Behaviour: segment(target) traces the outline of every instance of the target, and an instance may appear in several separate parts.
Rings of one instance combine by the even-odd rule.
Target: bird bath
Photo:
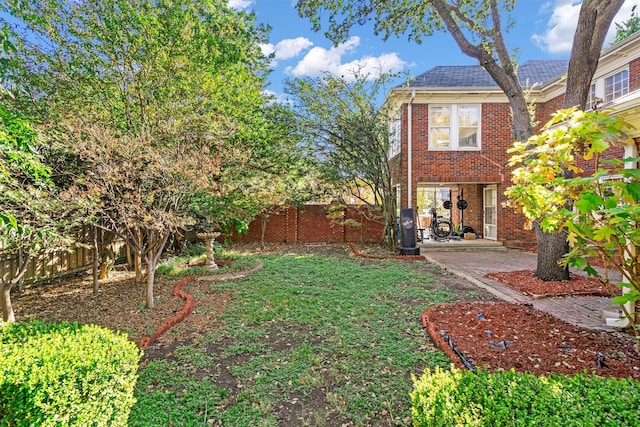
[[[219,232],[203,232],[201,233],[197,233],[197,237],[204,242],[206,251],[206,256],[205,267],[214,270],[219,269],[215,261],[214,256],[213,243],[217,237],[218,237],[222,234]]]

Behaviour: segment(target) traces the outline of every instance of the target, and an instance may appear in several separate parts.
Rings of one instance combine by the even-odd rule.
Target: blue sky
[[[406,37],[393,37],[386,41],[374,35],[370,28],[356,28],[346,42],[336,47],[320,33],[314,33],[308,20],[298,17],[295,7],[296,0],[229,0],[229,5],[235,9],[256,11],[258,22],[271,25],[270,44],[262,46],[264,53],[275,53],[268,90],[283,100],[282,81],[288,77],[315,77],[326,71],[345,76],[359,63],[372,71],[382,68],[386,71],[408,72],[412,77],[439,65],[471,65],[477,62],[463,54],[448,33],[440,33],[424,39],[421,45],[407,41]],[[531,59],[568,59],[581,1],[572,0],[552,0],[548,1],[520,0],[516,4],[513,16],[517,22],[506,38],[509,48],[519,48],[519,63]],[[640,0],[626,0],[615,21],[622,22],[630,16],[632,6]],[[615,35],[615,25],[612,25],[606,47]]]

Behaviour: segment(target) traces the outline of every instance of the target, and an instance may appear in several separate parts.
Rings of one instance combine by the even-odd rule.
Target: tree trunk
[[[22,264],[18,265],[18,270],[15,276],[11,281],[7,282],[0,277],[0,295],[2,308],[3,320],[9,323],[15,323],[15,315],[12,306],[10,293],[15,284],[22,280],[30,263],[32,256],[30,253],[23,251]]]
[[[169,238],[171,231],[167,231],[162,237],[157,231],[151,230],[147,230],[147,241],[148,247],[144,258],[147,265],[146,300],[147,308],[151,309],[155,309],[154,290],[155,273],[157,264]]]
[[[132,255],[131,247],[127,244],[125,247],[126,256],[127,262],[127,267],[129,270],[136,267],[135,266],[134,258]]]
[[[562,108],[570,108],[576,106],[584,111],[591,82],[597,68],[606,33],[614,17],[623,4],[625,0],[585,0],[581,6],[578,23],[574,37],[567,76],[567,83]],[[568,266],[564,267],[559,266],[558,262],[569,250],[566,232],[562,231],[555,233],[543,233],[536,220],[534,227],[537,239],[537,267],[535,276],[544,281],[557,280],[569,280],[569,273]],[[565,170],[564,177],[568,179],[572,177],[571,171]]]
[[[562,107],[566,109],[576,106],[581,110],[585,108],[591,82],[597,68],[605,37],[613,19],[623,4],[625,0],[584,0],[581,7],[578,22],[574,36],[568,69],[566,89]]]
[[[8,284],[3,281],[2,286],[1,294],[2,302],[2,312],[4,321],[10,323],[15,323],[15,317],[14,312],[12,306],[10,293],[13,286],[12,284]]]
[[[155,273],[156,263],[153,257],[148,257],[147,262],[147,271],[146,294],[146,304],[148,309],[155,309],[154,291],[154,287]]]
[[[143,276],[142,271],[143,265],[142,258],[143,260],[142,254],[138,251],[135,252],[134,261],[135,279],[135,283],[141,283],[143,280]]]
[[[569,270],[567,265],[563,266],[560,263],[565,254],[569,252],[569,246],[567,238],[567,234],[564,230],[553,233],[546,233],[541,230],[540,225],[538,221],[534,221],[533,226],[537,240],[537,264],[536,271],[534,275],[541,280],[546,281],[558,281],[569,280]]]
[[[141,283],[143,278],[142,271],[142,262],[143,256],[140,249],[137,249],[142,246],[142,232],[138,227],[135,231],[135,236],[137,240],[137,247],[139,247],[135,249],[134,261],[135,277],[135,283]]]
[[[396,218],[394,213],[389,212],[385,214],[384,225],[384,240],[389,248],[394,252],[398,247],[398,231]]]

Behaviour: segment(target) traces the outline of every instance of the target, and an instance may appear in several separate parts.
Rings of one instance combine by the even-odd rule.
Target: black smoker
[[[414,219],[414,210],[410,207],[405,209],[401,209],[399,226],[400,230],[400,255],[420,255],[420,249],[416,244],[416,231]]]

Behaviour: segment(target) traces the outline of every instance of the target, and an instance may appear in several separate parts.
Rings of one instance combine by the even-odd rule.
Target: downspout
[[[635,310],[635,303],[631,301],[624,304],[623,314],[627,314],[621,318],[606,318],[605,321],[607,326],[622,328],[626,328],[631,326]],[[624,145],[624,158],[638,158],[638,149],[634,141],[631,142],[633,143]],[[632,243],[628,243],[628,247],[629,253],[632,257],[636,256],[636,248]],[[625,162],[625,169],[631,169],[637,167],[633,162]],[[632,289],[630,286],[623,286],[623,294],[631,293]],[[629,283],[627,278],[623,277],[623,283]]]
[[[407,136],[407,182],[408,202],[407,207],[410,208],[412,207],[412,143],[412,104],[414,100],[416,95],[415,90],[412,90],[411,98],[408,104]]]
[[[482,158],[495,165],[498,169],[498,173],[500,176],[500,182],[503,183],[505,182],[505,176],[503,172],[503,166],[498,163],[485,155],[481,155]]]

